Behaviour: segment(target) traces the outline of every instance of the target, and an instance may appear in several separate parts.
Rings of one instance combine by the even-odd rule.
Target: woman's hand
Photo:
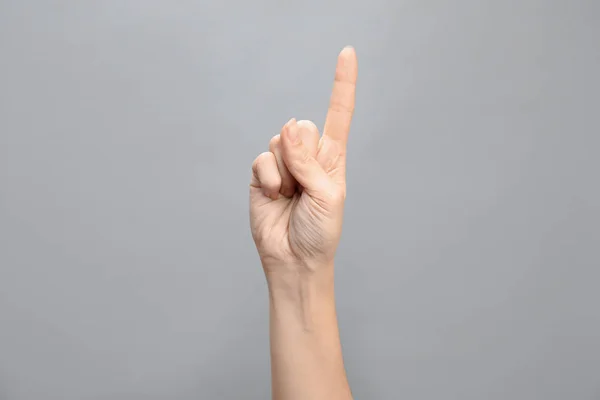
[[[314,272],[332,265],[342,228],[344,202],[346,195],[346,145],[354,108],[357,73],[357,61],[354,49],[347,47],[339,55],[329,109],[322,138],[313,122],[292,119],[283,126],[280,134],[272,138],[268,151],[258,155],[252,166],[252,177],[250,187],[250,217],[252,234],[267,276],[276,275],[281,271]]]

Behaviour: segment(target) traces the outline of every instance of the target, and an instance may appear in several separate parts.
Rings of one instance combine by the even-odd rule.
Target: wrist
[[[333,295],[334,281],[334,269],[333,262],[316,265],[307,265],[304,263],[290,263],[275,265],[263,265],[270,295],[274,300],[289,301],[302,301],[302,296],[309,293],[324,299]]]
[[[335,305],[333,264],[329,265],[323,265],[318,268],[308,270],[301,268],[296,268],[289,265],[265,269],[268,284],[271,313],[280,318],[287,320],[291,324],[299,323],[307,330],[311,330],[316,325],[320,325],[319,321],[325,321],[335,316]]]

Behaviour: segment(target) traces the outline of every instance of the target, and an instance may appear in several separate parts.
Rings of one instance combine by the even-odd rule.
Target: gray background
[[[269,394],[267,289],[248,229],[247,196],[251,162],[290,116],[323,124],[337,52],[346,44],[356,45],[360,64],[358,103],[349,146],[349,182],[346,224],[337,264],[339,315],[348,373],[356,399],[600,399],[600,196],[598,152],[600,148],[600,4],[596,1],[348,1],[344,2],[210,1],[0,1],[0,400],[175,399],[267,399]]]

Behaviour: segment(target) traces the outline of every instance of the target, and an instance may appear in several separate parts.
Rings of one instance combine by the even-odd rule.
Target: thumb
[[[289,171],[296,180],[309,194],[314,193],[319,193],[324,194],[331,190],[332,182],[329,176],[311,153],[307,146],[303,142],[299,130],[300,128],[295,119],[291,119],[284,127],[281,133],[282,157]]]

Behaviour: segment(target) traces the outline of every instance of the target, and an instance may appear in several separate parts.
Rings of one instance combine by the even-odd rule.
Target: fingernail
[[[298,127],[295,123],[295,121],[289,126],[288,127],[288,136],[291,142],[295,144],[299,143],[300,139],[298,132]]]

